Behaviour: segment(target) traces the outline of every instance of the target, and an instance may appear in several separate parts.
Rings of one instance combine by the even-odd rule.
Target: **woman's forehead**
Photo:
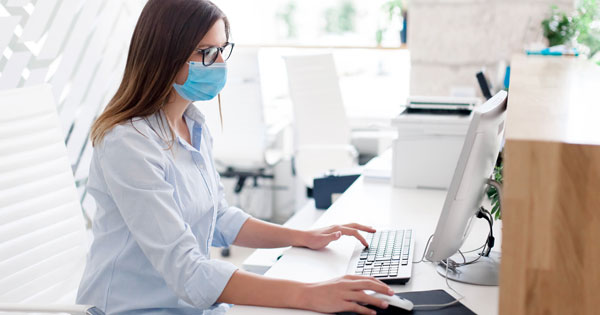
[[[201,40],[197,46],[223,46],[227,42],[227,38],[225,28],[225,24],[223,20],[219,18],[214,24],[205,35]]]

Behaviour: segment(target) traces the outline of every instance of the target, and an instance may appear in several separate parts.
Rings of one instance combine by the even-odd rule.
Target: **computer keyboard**
[[[412,255],[411,253],[413,245],[411,228],[404,230],[384,230],[371,234],[366,235],[366,239],[370,246],[364,249],[360,254],[354,273],[357,275],[363,275],[372,276],[386,283],[406,283],[410,278],[412,266]]]

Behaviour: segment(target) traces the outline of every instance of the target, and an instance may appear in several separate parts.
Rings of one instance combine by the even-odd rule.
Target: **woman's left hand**
[[[335,225],[323,228],[307,231],[303,233],[303,240],[300,245],[312,249],[320,249],[326,247],[329,243],[338,239],[343,235],[355,236],[366,248],[369,245],[363,236],[358,232],[361,231],[372,233],[377,231],[371,227],[366,226],[355,223],[349,223],[351,224]]]

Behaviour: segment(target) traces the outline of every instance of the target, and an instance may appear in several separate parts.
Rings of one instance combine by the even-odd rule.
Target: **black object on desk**
[[[426,315],[475,315],[475,313],[459,302],[455,304],[441,309],[424,310],[416,309],[409,311],[391,306],[386,309],[382,309],[369,305],[366,307],[376,310],[378,314],[384,315],[391,314],[403,314]],[[454,301],[455,299],[443,290],[433,290],[429,291],[420,291],[396,293],[396,295],[409,300],[413,302],[414,305],[437,304],[445,304]],[[349,312],[345,312],[337,314],[341,315],[352,315],[357,313]]]
[[[484,97],[488,100],[492,98],[492,96],[491,87],[488,79],[483,71],[481,71],[476,74],[476,77],[482,93]]]
[[[332,194],[341,194],[360,176],[359,174],[341,175],[334,175],[327,175],[323,177],[314,179],[313,186],[313,197],[315,201],[315,207],[318,209],[327,209],[332,203]]]

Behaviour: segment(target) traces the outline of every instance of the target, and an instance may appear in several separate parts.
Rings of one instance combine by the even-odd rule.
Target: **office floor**
[[[230,262],[235,265],[241,269],[243,261],[256,249],[233,246],[230,249],[230,257],[221,257],[221,248],[211,247],[210,251],[212,259],[217,259],[226,261]]]

